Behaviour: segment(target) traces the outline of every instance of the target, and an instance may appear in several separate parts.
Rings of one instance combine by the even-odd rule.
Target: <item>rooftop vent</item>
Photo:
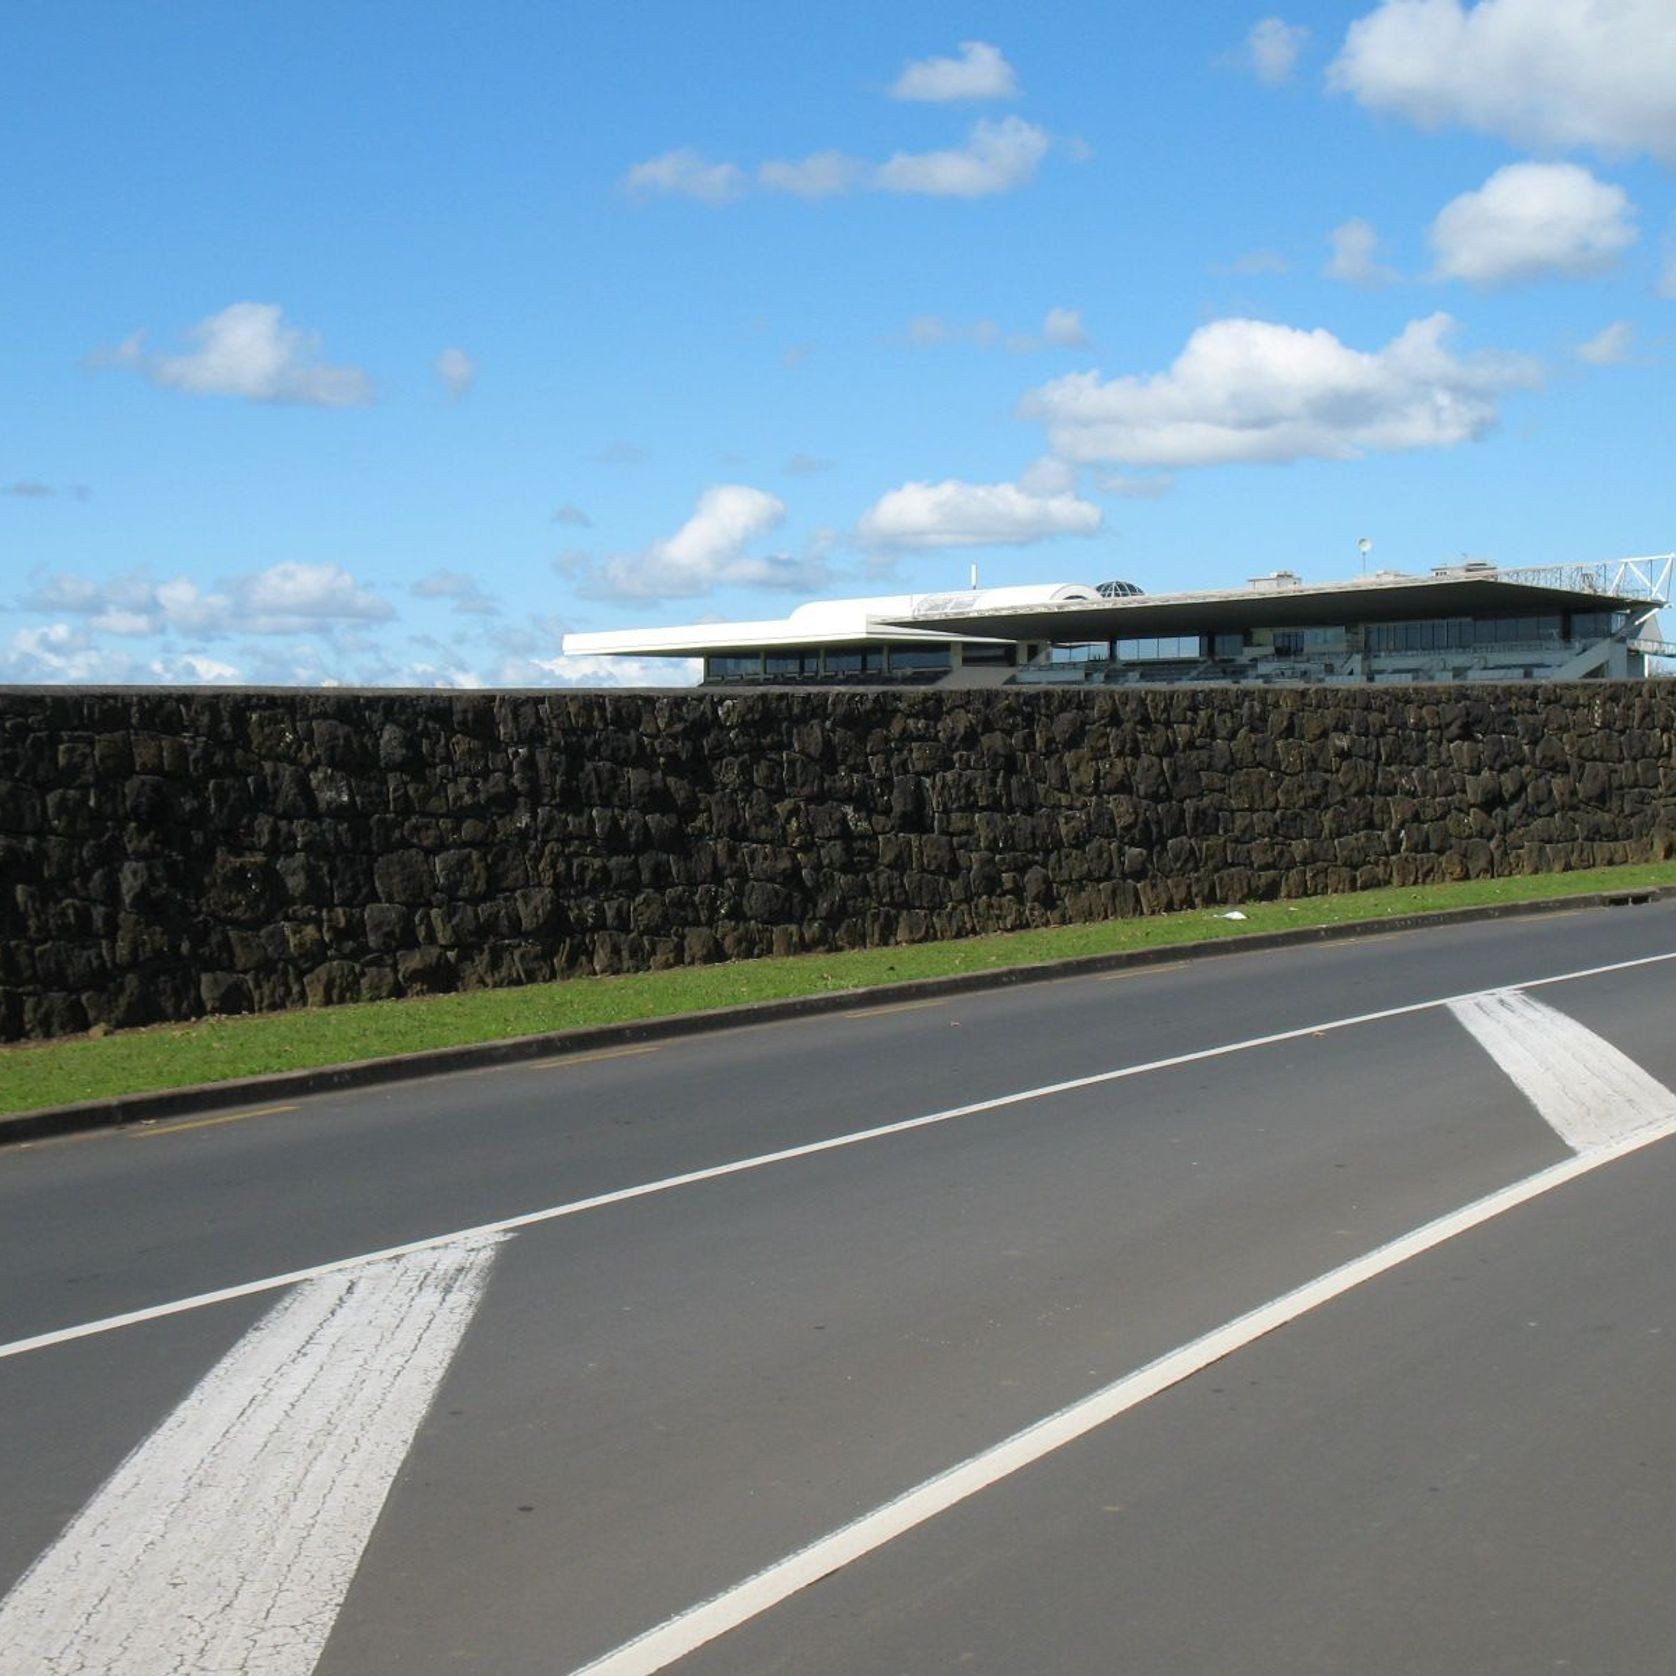
[[[1302,586],[1301,578],[1291,570],[1279,569],[1269,574],[1249,579],[1251,589],[1262,592],[1278,592],[1296,589]]]
[[[1495,562],[1479,558],[1468,558],[1458,562],[1434,567],[1432,572],[1433,576],[1454,577],[1493,574],[1498,568]]]

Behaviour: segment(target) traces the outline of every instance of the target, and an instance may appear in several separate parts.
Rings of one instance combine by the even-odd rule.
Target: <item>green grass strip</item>
[[[1676,883],[1676,861],[1555,874],[1529,875],[1242,905],[1243,920],[1229,920],[1221,908],[916,945],[752,961],[304,1011],[223,1018],[0,1049],[0,1113],[334,1064],[524,1035],[661,1017],[709,1009],[1124,951],[1181,946],[1285,929],[1363,922],[1469,906],[1548,899]]]

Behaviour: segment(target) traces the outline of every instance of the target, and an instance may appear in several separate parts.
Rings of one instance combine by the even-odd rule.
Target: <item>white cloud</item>
[[[998,48],[980,41],[960,42],[959,57],[936,57],[908,63],[888,92],[898,100],[941,102],[1016,98],[1019,92],[1015,72]]]
[[[758,181],[768,189],[789,193],[812,201],[846,194],[860,184],[867,167],[858,160],[836,150],[823,150],[798,161],[767,161],[757,171]]]
[[[1380,241],[1373,224],[1362,218],[1352,218],[1333,230],[1327,237],[1332,253],[1324,271],[1327,277],[1366,287],[1385,285],[1393,282],[1399,277],[1393,269],[1377,261],[1375,254]]]
[[[1527,280],[1547,274],[1582,277],[1606,271],[1638,236],[1630,221],[1634,212],[1624,189],[1598,180],[1588,170],[1573,163],[1512,163],[1496,171],[1480,189],[1461,194],[1441,210],[1429,231],[1436,258],[1436,276],[1492,286]]]
[[[1576,346],[1574,353],[1578,359],[1595,366],[1610,366],[1628,364],[1634,359],[1635,332],[1631,322],[1620,320],[1610,324],[1592,338]]]
[[[416,597],[451,600],[453,613],[469,615],[498,615],[499,608],[495,601],[485,593],[475,579],[464,573],[438,568],[412,583],[408,591]]]
[[[737,199],[745,189],[744,173],[731,162],[710,162],[692,148],[680,148],[631,167],[625,178],[625,187],[634,196],[643,198],[660,195],[689,197],[710,205],[722,205]]]
[[[1500,394],[1539,382],[1539,368],[1527,358],[1492,352],[1457,358],[1446,345],[1454,323],[1445,313],[1413,322],[1387,346],[1371,353],[1352,349],[1323,328],[1311,331],[1249,319],[1218,320],[1195,331],[1170,369],[1157,375],[1104,380],[1097,372],[1075,373],[1050,382],[1025,397],[1021,412],[1046,424],[1054,451],[1070,460],[1165,468],[1227,463],[1353,458],[1367,453],[1450,446],[1482,436],[1496,422]]]
[[[434,363],[434,368],[443,381],[450,400],[459,400],[468,392],[474,382],[477,370],[476,363],[465,351],[457,347],[449,347],[440,352]]]
[[[941,483],[910,482],[883,495],[859,520],[857,534],[862,544],[873,549],[930,550],[964,546],[1023,545],[1063,535],[1096,534],[1104,518],[1099,508],[1064,488],[1042,494],[1016,484],[975,484],[947,479]]]
[[[543,659],[506,659],[496,672],[496,684],[513,686],[674,687],[695,685],[702,675],[702,660],[675,658],[640,658],[579,654]]]
[[[1089,340],[1080,311],[1061,307],[1053,307],[1046,313],[1041,329],[1041,337],[1046,344],[1060,348],[1078,348],[1086,346]]]
[[[395,615],[389,603],[363,586],[342,566],[282,563],[207,590],[194,579],[180,577],[156,583],[143,571],[125,572],[103,583],[69,573],[38,577],[22,603],[27,610],[84,617],[91,628],[107,634],[136,638],[172,633],[206,638],[232,634],[279,635],[332,630],[346,624],[384,621]]]
[[[300,633],[337,623],[383,621],[395,616],[389,603],[357,582],[349,572],[337,564],[312,565],[286,561],[234,582],[230,587],[236,614],[235,625],[241,632],[261,634]]]
[[[1166,472],[1153,472],[1138,474],[1113,472],[1103,475],[1098,481],[1102,492],[1126,499],[1153,500],[1166,496],[1174,485],[1173,476]]]
[[[200,654],[185,653],[177,656],[166,656],[153,659],[147,666],[148,672],[159,681],[174,684],[203,683],[207,684],[239,682],[242,671],[235,665]]]
[[[1267,86],[1279,86],[1290,79],[1311,30],[1304,26],[1288,24],[1279,17],[1270,16],[1254,24],[1246,37],[1241,58],[1260,82]]]
[[[134,367],[156,384],[194,394],[237,396],[255,402],[337,408],[363,404],[373,399],[370,381],[360,367],[331,365],[321,360],[321,335],[285,324],[280,305],[241,301],[192,326],[185,335],[196,347],[181,355],[147,353],[143,333],[134,333],[118,349],[95,356],[96,363]]]
[[[1369,108],[1395,113],[1429,129],[1458,123],[1533,146],[1591,146],[1615,152],[1643,150],[1676,163],[1676,14],[1669,0],[1482,0],[1468,9],[1455,0],[1385,0],[1350,27],[1342,50],[1328,71],[1329,87],[1350,93]]]
[[[797,590],[818,587],[828,581],[828,569],[821,556],[801,560],[787,555],[760,557],[746,552],[751,543],[783,523],[786,507],[777,497],[747,485],[726,484],[710,487],[701,494],[693,514],[678,531],[641,552],[614,554],[599,560],[585,554],[565,554],[554,562],[559,570],[576,578],[582,592],[590,597],[653,599],[699,596],[723,586]]]
[[[15,631],[0,658],[0,679],[19,684],[42,683],[120,684],[133,680],[133,661],[127,654],[96,646],[85,627],[59,622]]]
[[[878,189],[898,193],[972,198],[1005,192],[1030,182],[1049,147],[1049,136],[1041,129],[1013,115],[1000,120],[982,119],[976,123],[963,147],[925,153],[898,153],[876,170],[874,181]]]
[[[1054,456],[1048,455],[1036,459],[1018,476],[1018,486],[1031,496],[1053,496],[1074,492],[1077,482],[1077,468]]]

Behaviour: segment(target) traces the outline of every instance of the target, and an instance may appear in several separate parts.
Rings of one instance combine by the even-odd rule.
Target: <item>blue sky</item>
[[[1511,564],[1598,560],[1673,546],[1671,368],[1676,329],[1676,11],[1667,0],[1381,0],[1288,6],[744,5],[19,4],[0,65],[0,135],[12,180],[0,264],[0,680],[541,684],[687,678],[682,670],[561,658],[563,631],[783,614],[802,598],[959,585],[1127,577],[1151,591],[1223,584],[1284,564],[1318,580],[1353,574],[1364,534],[1378,564],[1417,570],[1467,553]]]

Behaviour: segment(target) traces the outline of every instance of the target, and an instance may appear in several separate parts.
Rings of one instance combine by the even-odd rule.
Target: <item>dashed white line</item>
[[[313,1281],[292,1291],[246,1334],[109,1480],[0,1604],[0,1664],[31,1676],[215,1676],[234,1671],[273,1676],[306,1676],[314,1669],[386,1495],[481,1296],[497,1242],[476,1239]]]

